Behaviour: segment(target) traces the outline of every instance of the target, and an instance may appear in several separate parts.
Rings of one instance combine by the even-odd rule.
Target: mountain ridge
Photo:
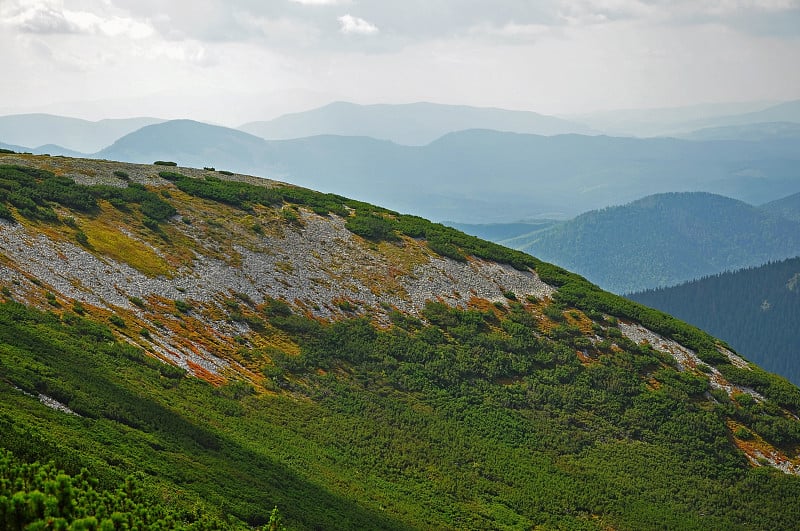
[[[159,124],[146,129],[159,140],[148,141],[142,132],[118,140],[114,147],[100,151],[99,157],[145,163],[171,156],[179,163],[201,167],[212,166],[245,173],[268,175],[312,188],[361,198],[430,218],[460,221],[498,221],[496,204],[504,204],[503,219],[523,219],[560,210],[562,218],[660,192],[705,190],[760,204],[798,191],[792,170],[800,154],[795,145],[728,141],[700,142],[672,139],[636,139],[598,136],[562,135],[550,137],[474,129],[447,134],[425,146],[405,146],[366,137],[320,136],[289,140],[267,141],[235,130],[202,124],[196,126],[200,131],[191,146],[192,132],[184,127],[181,140],[163,130],[174,126]],[[218,127],[215,142],[203,142],[202,137],[210,127]],[[424,197],[416,192],[425,189]]]
[[[42,113],[23,114],[0,116],[0,141],[15,145],[27,146],[32,149],[49,144],[54,144],[76,153],[94,153],[107,146],[119,138],[148,125],[164,122],[162,119],[149,117],[106,119],[95,121]]]
[[[0,269],[5,279],[0,287],[0,446],[29,463],[53,460],[69,472],[113,489],[130,473],[151,499],[170,506],[174,527],[205,528],[209,517],[241,529],[267,525],[277,504],[291,528],[442,528],[565,527],[589,529],[650,527],[791,529],[797,518],[800,389],[754,365],[707,334],[672,317],[601,290],[579,276],[525,254],[480,240],[439,224],[358,201],[251,176],[173,166],[0,153]],[[34,488],[0,498],[35,499]],[[111,514],[91,509],[98,524]],[[13,524],[29,514],[6,512]]]
[[[312,110],[284,115],[272,120],[251,122],[242,125],[237,128],[268,140],[280,140],[330,134],[342,136],[365,136],[411,146],[427,145],[447,133],[461,130],[478,128],[548,135],[570,133],[593,134],[593,130],[583,125],[559,118],[528,111],[518,111],[489,107],[473,107],[461,105],[447,105],[424,102],[404,104],[382,104],[362,105],[346,102],[335,102]]]
[[[515,246],[583,274],[600,285],[620,293],[670,285],[731,269],[759,265],[770,260],[783,259],[800,253],[800,225],[771,211],[720,195],[698,192],[651,195],[628,204],[585,213],[573,219],[530,237],[518,237],[512,241]]]

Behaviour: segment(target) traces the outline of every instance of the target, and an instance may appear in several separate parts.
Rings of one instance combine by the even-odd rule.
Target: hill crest
[[[139,473],[156,500],[171,492],[169,504],[189,508],[182,521],[193,522],[199,507],[228,519],[229,527],[264,525],[276,503],[297,527],[397,528],[534,526],[631,527],[643,521],[696,526],[790,528],[794,513],[790,502],[797,490],[800,390],[753,365],[710,336],[673,318],[603,291],[578,276],[531,257],[430,222],[362,202],[250,176],[162,164],[148,165],[1,153],[0,268],[4,278],[0,308],[0,425],[0,445],[31,460],[58,459],[77,473],[85,465],[106,481],[117,479],[117,469]],[[38,394],[63,405],[80,417],[40,405]]]

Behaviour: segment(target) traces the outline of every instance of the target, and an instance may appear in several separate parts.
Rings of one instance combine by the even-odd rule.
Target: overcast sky
[[[174,0],[0,0],[0,114],[45,111],[90,118],[153,115],[167,118],[186,117],[234,125],[341,99],[361,103],[426,101],[500,107],[563,114],[618,108],[653,108],[712,102],[800,99],[800,0]]]

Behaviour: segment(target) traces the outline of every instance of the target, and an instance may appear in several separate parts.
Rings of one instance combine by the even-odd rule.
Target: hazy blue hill
[[[670,138],[640,139],[602,136],[564,135],[549,137],[480,130],[471,130],[446,135],[423,149],[426,171],[438,173],[449,184],[478,195],[503,193],[507,197],[530,197],[529,216],[558,209],[571,215],[633,200],[656,193],[676,191],[704,191],[722,194],[752,203],[761,203],[795,191],[799,185],[795,169],[800,158],[800,143],[761,143],[736,141],[694,142]]]
[[[14,151],[20,153],[26,152],[30,152],[30,149],[22,146],[0,142],[0,149],[4,149]]]
[[[771,371],[781,374],[796,384],[800,383],[800,284],[800,257],[754,268],[724,273],[676,286],[632,294],[629,298],[672,314],[705,330],[726,341],[737,350],[748,353],[749,358]]]
[[[765,212],[748,204],[722,196],[705,193],[669,193],[650,196],[626,205],[586,213],[540,234],[533,240],[518,247],[541,258],[571,269],[609,290],[622,293],[670,285],[723,271],[762,264],[770,260],[782,259],[800,254],[800,224]]]
[[[634,109],[607,111],[566,117],[579,121],[609,134],[651,137],[656,136],[684,136],[700,129],[725,127],[774,122],[800,122],[800,100],[780,103],[768,102],[749,102],[706,104],[683,107],[654,109]]]
[[[85,157],[86,154],[59,146],[54,144],[46,144],[33,149],[28,150],[35,154],[44,154],[57,155],[71,157]]]
[[[687,130],[695,130],[703,128],[712,128],[753,124],[758,124],[772,122],[789,122],[800,123],[800,100],[795,100],[774,105],[761,110],[738,114],[733,114],[726,116],[720,116],[688,122],[682,125]]]
[[[800,139],[800,123],[780,121],[778,122],[768,122],[728,126],[714,127],[701,129],[681,136],[683,138],[691,140],[728,140],[771,141],[787,139]]]
[[[0,140],[6,143],[33,147],[54,144],[74,152],[93,153],[107,146],[119,138],[145,126],[164,121],[160,119],[147,117],[123,119],[108,119],[95,122],[74,118],[45,114],[20,114],[14,115],[0,116]]]
[[[103,158],[145,163],[163,159],[196,166],[207,166],[272,177],[329,192],[355,196],[434,219],[476,223],[543,217],[565,219],[590,210],[631,201],[653,193],[700,190],[719,193],[754,203],[762,203],[800,191],[795,169],[800,163],[800,140],[794,144],[762,142],[696,142],[669,138],[643,139],[577,135],[542,136],[482,130],[473,130],[450,133],[425,146],[406,146],[372,138],[324,135],[288,140],[267,141],[242,131],[184,120],[149,126],[126,136],[96,155]]]
[[[782,121],[800,122],[800,100],[795,100],[774,105],[763,110],[731,117],[730,121],[735,121],[739,123],[752,123]]]
[[[266,139],[287,139],[321,135],[365,136],[387,140],[406,145],[424,145],[449,132],[479,128],[524,133],[551,135],[570,133],[593,134],[592,130],[584,125],[562,119],[533,112],[428,103],[360,105],[346,102],[336,102],[313,110],[285,115],[269,121],[259,121],[243,124],[239,129]]]
[[[213,163],[219,166],[235,166],[250,170],[260,162],[266,154],[267,145],[262,139],[237,130],[190,120],[174,120],[144,127],[119,139],[111,145],[97,153],[97,157],[133,162],[152,162],[156,160],[167,160],[202,167]]]
[[[800,193],[796,193],[781,199],[770,202],[760,206],[759,208],[765,212],[772,213],[794,221],[800,222]]]
[[[31,148],[22,146],[6,144],[0,142],[0,149],[6,149],[21,153],[46,154],[55,156],[57,155],[71,157],[85,157],[89,155],[82,153],[75,151],[53,144],[48,144],[40,146],[36,148]]]
[[[468,234],[491,241],[500,242],[544,230],[559,221],[553,220],[537,220],[535,221],[523,221],[511,223],[499,223],[477,224],[460,223],[445,221],[444,224],[450,226]]]

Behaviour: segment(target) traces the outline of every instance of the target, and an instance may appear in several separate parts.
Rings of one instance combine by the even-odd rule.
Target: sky
[[[562,115],[614,109],[672,107],[717,102],[800,100],[800,0],[127,0],[0,0],[0,114],[47,112],[91,119],[137,116],[184,117],[234,126],[340,100],[361,103],[404,103],[418,101],[498,107]]]

